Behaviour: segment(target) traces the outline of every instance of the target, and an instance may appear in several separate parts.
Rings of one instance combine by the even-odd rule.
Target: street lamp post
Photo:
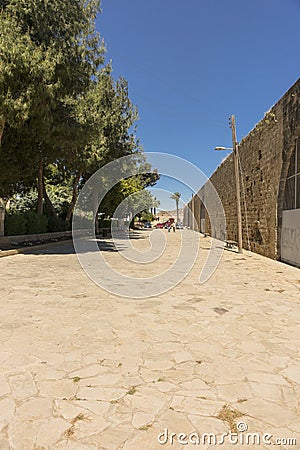
[[[243,253],[242,242],[242,221],[241,212],[240,189],[240,179],[239,172],[238,149],[238,144],[236,138],[236,132],[235,117],[233,114],[230,119],[230,127],[232,131],[232,138],[233,148],[220,147],[216,147],[215,150],[232,150],[234,155],[235,177],[236,190],[237,210],[237,215],[238,237],[238,249],[239,253]]]

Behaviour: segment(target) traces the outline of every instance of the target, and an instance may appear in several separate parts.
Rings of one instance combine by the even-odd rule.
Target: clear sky
[[[235,113],[238,140],[242,139],[300,76],[300,0],[212,0],[102,0],[102,12],[97,21],[97,28],[104,39],[107,49],[107,60],[112,60],[114,77],[123,76],[128,80],[130,99],[137,105],[140,117],[137,132],[145,151],[160,151],[180,156],[195,164],[209,177],[227,153],[213,151],[215,146],[231,146],[231,131],[228,125],[228,117]]]

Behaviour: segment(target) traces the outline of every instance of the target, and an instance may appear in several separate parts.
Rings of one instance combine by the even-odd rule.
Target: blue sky
[[[231,131],[228,125],[228,117],[235,113],[238,140],[242,139],[300,76],[300,0],[233,0],[229,2],[222,0],[102,0],[102,12],[97,21],[97,28],[105,40],[107,51],[107,60],[112,60],[114,77],[123,76],[128,80],[130,99],[138,106],[139,118],[137,133],[145,150],[170,153],[184,158],[196,165],[209,177],[227,153],[213,151],[215,146],[231,146]],[[171,191],[178,190],[172,183],[169,187]]]

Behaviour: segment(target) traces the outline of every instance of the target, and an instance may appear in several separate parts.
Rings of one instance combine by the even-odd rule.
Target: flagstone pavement
[[[203,286],[198,283],[200,270],[209,248],[210,238],[200,237],[201,249],[194,268],[180,284],[160,296],[142,299],[123,298],[107,292],[91,281],[80,266],[71,244],[66,243],[0,259],[1,281],[0,336],[0,450],[109,450],[206,449],[210,448],[231,449],[300,449],[300,365],[299,360],[300,338],[300,270],[246,251],[242,255],[232,251],[224,251],[219,266],[212,277]],[[166,233],[167,244],[165,250],[169,261],[176,257],[181,233]],[[108,262],[116,267],[123,265],[121,253],[107,251],[105,256]],[[133,245],[144,249],[151,231],[143,232]],[[139,267],[147,277],[161,268],[158,261],[149,268]]]

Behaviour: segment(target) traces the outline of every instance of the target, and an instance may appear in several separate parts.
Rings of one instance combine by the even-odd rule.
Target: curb
[[[53,246],[62,245],[67,242],[69,242],[73,240],[71,239],[66,239],[59,241],[55,242],[51,242],[43,244],[39,244],[28,247],[16,248],[18,249],[4,250],[0,251],[0,258],[2,257],[11,256],[19,254],[25,253],[28,251],[45,248]]]

